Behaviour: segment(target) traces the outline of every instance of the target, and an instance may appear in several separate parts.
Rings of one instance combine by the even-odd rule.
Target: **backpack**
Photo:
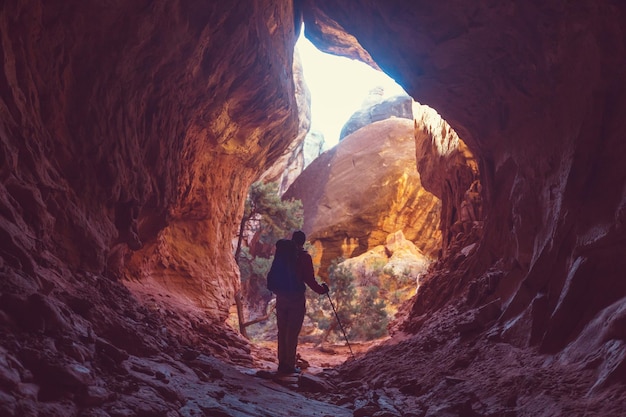
[[[304,292],[304,283],[298,278],[296,270],[298,251],[293,241],[286,239],[281,239],[276,242],[276,249],[274,258],[269,272],[267,276],[267,287],[271,292],[278,293],[293,293]]]

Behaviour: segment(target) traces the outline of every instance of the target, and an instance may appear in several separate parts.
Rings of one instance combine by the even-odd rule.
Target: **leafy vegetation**
[[[377,286],[373,285],[357,288],[355,278],[351,270],[342,263],[343,259],[339,258],[333,261],[329,267],[330,295],[340,321],[350,339],[359,340],[372,340],[386,335],[388,321],[385,301],[379,298],[379,291]],[[308,291],[307,309],[308,315],[324,332],[321,342],[324,343],[331,335],[334,340],[341,340],[344,336],[327,297],[322,298]]]
[[[279,187],[277,183],[273,182],[265,183],[258,181],[251,185],[246,199],[243,216],[240,225],[235,255],[235,259],[239,267],[242,287],[247,289],[246,294],[258,294],[268,302],[270,298],[270,293],[265,286],[265,280],[274,257],[251,256],[249,248],[242,246],[244,234],[257,235],[261,243],[273,243],[280,238],[284,237],[294,230],[302,228],[303,218],[302,202],[295,199],[283,201],[278,193]],[[244,337],[248,337],[246,329],[252,323],[245,320],[244,303],[245,295],[240,292],[235,298],[240,332]]]
[[[387,334],[387,330],[388,320],[385,301],[379,298],[379,289],[375,286],[369,286],[361,290],[359,295],[357,304],[358,306],[356,314],[358,321],[361,325],[352,327],[350,333],[350,337],[355,339],[370,340],[379,338]]]
[[[261,243],[272,243],[285,236],[291,231],[302,228],[303,216],[302,201],[294,199],[283,201],[278,193],[279,189],[278,183],[274,182],[265,183],[258,181],[251,185],[246,199],[243,216],[240,224],[237,247],[234,257],[239,260],[244,234],[258,234]]]

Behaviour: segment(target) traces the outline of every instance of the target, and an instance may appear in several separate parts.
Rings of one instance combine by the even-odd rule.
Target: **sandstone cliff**
[[[483,206],[479,171],[477,161],[466,145],[446,121],[432,108],[414,102],[416,153],[417,166],[421,176],[424,188],[441,198],[442,205],[440,215],[442,236],[441,253],[444,257],[459,249],[459,245],[470,243],[480,237],[482,232]]]
[[[297,136],[288,141],[289,145],[278,159],[260,175],[259,181],[268,182],[277,182],[279,185],[279,193],[282,195],[284,193],[306,166],[306,157],[305,148],[307,145],[306,140],[309,136],[311,124],[310,92],[304,80],[301,62],[297,50],[294,54],[294,74],[296,101],[298,108],[298,117],[299,123]],[[286,130],[285,135],[290,134]]]
[[[308,238],[316,247],[316,258],[320,263],[319,274],[324,277],[331,261],[339,257],[348,258],[359,255],[378,245],[384,244],[389,234],[402,230],[407,239],[413,242],[426,253],[432,255],[440,248],[439,235],[439,200],[421,187],[415,163],[414,122],[408,119],[392,118],[365,126],[346,138],[332,149],[323,154],[304,170],[284,195],[284,198],[294,198],[302,200],[304,211],[304,221],[303,230],[308,234]]]

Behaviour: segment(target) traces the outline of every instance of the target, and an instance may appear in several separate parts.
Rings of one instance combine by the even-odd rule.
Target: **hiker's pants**
[[[279,371],[293,372],[296,364],[296,352],[299,334],[303,323],[306,306],[306,302],[304,293],[297,293],[293,294],[277,294],[276,311],[277,316],[278,338],[278,349]]]

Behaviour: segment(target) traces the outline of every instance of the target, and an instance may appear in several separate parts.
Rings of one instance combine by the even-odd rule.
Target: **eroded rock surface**
[[[60,3],[8,1],[0,6],[0,253],[0,317],[3,352],[1,393],[2,415],[168,415],[179,412],[187,396],[170,390],[158,374],[154,383],[130,378],[124,368],[132,358],[154,358],[169,355],[168,363],[175,367],[184,346],[192,346],[209,356],[251,364],[248,345],[223,324],[239,280],[230,245],[250,182],[282,154],[298,130],[298,115],[292,69],[296,29],[292,2],[233,2],[101,3],[74,1]],[[185,304],[201,309],[186,313]],[[175,301],[173,308],[163,308],[167,301]]]
[[[297,50],[294,56],[294,78],[296,89],[296,101],[299,113],[298,116],[299,123],[297,136],[290,141],[288,146],[280,157],[269,167],[262,173],[258,180],[265,182],[277,182],[279,185],[279,194],[283,194],[298,176],[311,161],[321,153],[321,147],[323,144],[323,136],[321,139],[322,143],[318,143],[320,139],[310,134],[311,121],[310,94],[309,90],[304,80],[302,65]],[[288,130],[284,133],[288,136]]]
[[[292,74],[296,27],[301,15],[315,45],[383,68],[415,99],[436,109],[464,141],[477,163],[482,191],[482,227],[442,237],[459,250],[445,252],[423,282],[415,299],[404,308],[395,339],[330,375],[338,390],[319,399],[350,406],[353,415],[621,415],[625,409],[623,313],[626,293],[625,191],[626,71],[626,6],[619,1],[469,2],[377,1],[273,1],[63,2],[7,0],[0,7],[0,205],[0,414],[12,416],[243,415],[275,414],[279,406],[297,414],[303,398],[285,391],[249,390],[228,377],[233,368],[193,361],[205,356],[250,366],[252,360],[248,345],[222,324],[238,282],[230,247],[249,183],[281,156],[298,131],[298,111]],[[466,181],[453,178],[431,188],[444,202],[444,231],[454,229],[467,187]],[[310,413],[335,415],[343,408],[322,406]],[[255,407],[256,392],[268,395],[273,404]]]
[[[3,72],[3,197],[8,216],[4,220],[6,262],[12,267],[33,271],[44,263],[83,269],[117,278],[147,279],[167,291],[178,292],[210,310],[211,316],[223,316],[237,285],[237,271],[230,252],[230,238],[235,230],[245,191],[260,167],[273,163],[295,135],[298,119],[291,73],[295,32],[291,4],[278,2],[256,3],[246,13],[238,6],[176,1],[143,9],[136,3],[111,7],[74,1],[57,7],[43,2],[10,2],[3,6],[1,18],[4,61]],[[259,24],[254,34],[239,21],[245,13]],[[247,75],[239,79],[233,76],[233,67]],[[209,27],[229,28],[212,33]]]
[[[624,7],[615,3],[583,2],[573,6],[555,0],[536,7],[478,4],[451,11],[446,2],[429,5],[428,10],[403,2],[388,6],[371,4],[367,9],[350,2],[339,1],[328,3],[305,2],[305,25],[322,48],[326,39],[334,51],[356,56],[360,46],[417,99],[436,108],[470,147],[479,164],[485,200],[485,236],[470,267],[475,274],[502,262],[509,271],[496,292],[507,303],[503,320],[514,322],[532,307],[532,300],[547,292],[546,308],[532,320],[536,325],[536,342],[549,352],[563,348],[592,317],[624,295],[625,289],[617,271],[623,270],[623,258],[614,256],[624,245],[622,225],[624,171],[620,141],[625,122],[619,116],[626,106],[623,84],[626,69],[619,63],[624,53],[623,23]],[[379,35],[387,17],[394,16],[394,33],[403,33],[412,43],[396,49],[394,36]],[[574,315],[566,313],[573,304],[585,306]],[[584,282],[592,283],[593,302],[584,302],[590,295]],[[350,34],[341,37],[341,29]],[[528,21],[534,22],[530,31]]]
[[[415,144],[412,119],[392,118],[363,127],[315,160],[290,187],[283,197],[301,199],[304,209],[304,228],[309,240],[316,245],[315,256],[322,263],[318,271],[322,277],[333,259],[341,257],[348,258],[359,255],[378,245],[384,244],[389,234],[402,230],[406,238],[416,244],[421,250],[430,255],[436,253],[439,248],[439,200],[421,187],[419,176],[415,167]]]
[[[413,120],[413,107],[412,98],[407,95],[394,96],[383,100],[380,94],[375,94],[376,90],[365,99],[361,109],[354,113],[343,126],[340,135],[340,140],[354,132],[362,127],[372,123],[394,117],[409,119]]]
[[[609,309],[620,309],[626,294],[623,278],[625,241],[624,236],[624,149],[621,139],[626,125],[621,115],[626,109],[624,54],[624,4],[586,1],[574,5],[554,0],[534,6],[483,2],[452,6],[450,2],[419,4],[400,2],[389,5],[369,3],[367,8],[353,2],[339,0],[331,3],[305,2],[305,26],[320,47],[355,57],[362,55],[362,48],[417,100],[435,108],[466,143],[479,165],[484,228],[455,253],[447,253],[420,289],[405,322],[407,331],[420,331],[428,317],[456,298],[465,310],[499,300],[502,312],[491,325],[494,335],[515,346],[539,348],[544,353],[557,353],[573,341],[574,351],[586,345],[603,366],[589,378],[601,381],[624,363],[619,337],[607,336],[592,348],[584,336]],[[450,209],[441,214],[451,229],[454,220],[454,204],[465,190],[452,187]],[[381,35],[381,28],[390,26],[407,41],[399,48],[395,35]],[[595,384],[579,374],[587,393]],[[554,416],[567,412],[556,409],[545,412]],[[622,397],[616,409],[624,409]],[[430,184],[425,172],[424,185]]]
[[[483,215],[482,188],[477,160],[455,131],[451,127],[435,110],[427,106],[414,103],[416,150],[416,160],[423,186],[441,199],[441,228],[442,236],[441,255],[445,256],[460,249],[459,245],[474,241],[481,236]]]

